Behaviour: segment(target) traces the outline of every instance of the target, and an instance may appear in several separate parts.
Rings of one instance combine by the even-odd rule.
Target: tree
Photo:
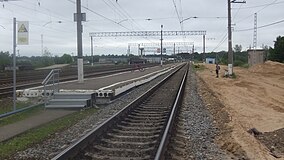
[[[241,52],[242,50],[242,46],[237,44],[236,44],[234,48],[234,51],[237,52]]]
[[[6,52],[1,51],[0,54],[0,70],[4,70],[5,66],[12,64],[11,63],[12,57],[11,59],[10,55],[8,51]]]
[[[274,49],[270,47],[269,52],[269,58],[268,56],[269,60],[270,60],[279,62],[284,63],[284,36],[280,37],[282,36],[278,36],[276,39],[276,41],[274,41]]]
[[[72,59],[71,55],[67,54],[63,54],[65,55],[61,56],[61,58],[60,58],[62,63],[64,64],[68,64],[72,63]]]
[[[41,59],[41,62],[42,66],[41,67],[49,66],[54,64],[54,61],[52,55],[46,47],[43,54],[43,55]]]

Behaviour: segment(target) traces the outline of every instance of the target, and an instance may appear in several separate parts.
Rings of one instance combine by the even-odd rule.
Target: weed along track
[[[188,65],[185,65],[173,74],[164,79],[164,81],[158,84],[117,113],[80,140],[75,145],[71,146],[52,159],[64,159],[68,158],[77,159],[143,159],[153,159],[162,155],[165,149],[163,149],[167,144],[167,133],[170,133],[170,130],[172,122],[170,121],[174,115],[174,109],[178,101],[182,98],[176,98],[182,96],[182,89],[184,85],[183,81],[184,81],[187,74]]]

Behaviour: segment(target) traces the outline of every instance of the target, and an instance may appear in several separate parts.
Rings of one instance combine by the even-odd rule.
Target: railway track
[[[166,78],[160,83],[155,86],[117,113],[82,138],[77,142],[53,158],[54,159],[103,159],[123,160],[128,159],[159,159],[164,156],[164,155],[173,123],[174,118],[177,111],[177,107],[181,99],[187,73],[188,65],[185,65],[174,73]]]
[[[20,77],[17,78],[17,90],[25,89],[27,88],[39,86],[43,85],[41,83],[42,81],[48,73],[48,72],[27,72],[24,74],[22,73]],[[133,66],[122,66],[115,68],[116,67],[95,68],[89,68],[85,70],[85,74],[84,78],[87,78],[100,76],[112,74],[127,71],[133,70]],[[6,79],[0,79],[0,98],[12,96],[13,92],[12,81],[11,77]],[[60,82],[68,81],[77,79],[77,71],[73,69],[68,69],[60,72]],[[154,65],[148,65],[148,67],[152,66]],[[26,77],[23,76],[26,74]],[[34,74],[33,76],[30,74]]]

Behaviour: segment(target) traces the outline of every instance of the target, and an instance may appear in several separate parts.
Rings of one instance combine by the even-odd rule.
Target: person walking
[[[217,62],[216,64],[216,78],[220,77],[219,76],[219,73],[220,67]]]

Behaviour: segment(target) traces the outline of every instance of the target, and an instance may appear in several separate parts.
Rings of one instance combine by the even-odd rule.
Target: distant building
[[[103,58],[99,58],[99,63],[127,63],[128,62],[128,58],[126,57],[105,57]]]
[[[148,61],[146,62],[153,63],[160,63],[161,59],[161,57],[159,56],[151,56],[147,57],[142,57]]]
[[[248,62],[249,66],[252,66],[256,64],[261,64],[265,62],[265,51],[264,49],[260,49],[252,50],[254,49],[250,49],[246,52],[248,52]]]
[[[215,58],[206,58],[206,64],[215,64]]]

